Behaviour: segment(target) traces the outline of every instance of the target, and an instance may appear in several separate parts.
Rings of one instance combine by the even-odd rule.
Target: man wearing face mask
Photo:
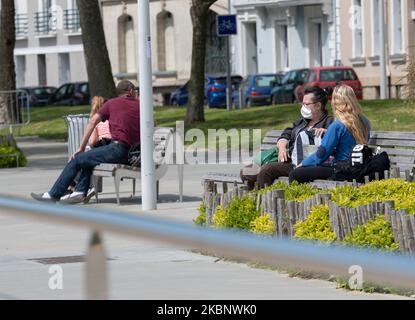
[[[319,87],[310,87],[305,90],[301,111],[301,118],[294,122],[292,127],[286,128],[279,139],[277,145],[279,157],[279,161],[274,163],[269,164],[262,166],[260,172],[257,177],[258,184],[261,189],[274,183],[274,181],[280,177],[288,177],[290,173],[302,159],[298,159],[297,155],[294,156],[294,162],[292,157],[296,142],[301,134],[306,134],[312,138],[317,137],[322,137],[331,123],[334,121],[333,117],[329,116],[328,112],[326,108],[328,101],[328,93]]]

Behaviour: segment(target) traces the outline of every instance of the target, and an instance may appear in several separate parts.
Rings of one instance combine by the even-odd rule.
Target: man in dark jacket
[[[261,189],[274,183],[274,181],[280,177],[288,177],[290,173],[295,167],[292,161],[292,154],[294,149],[295,143],[301,132],[308,131],[314,136],[318,137],[322,137],[331,123],[334,121],[333,117],[329,116],[328,112],[326,108],[328,101],[328,93],[319,87],[314,87],[305,89],[301,113],[302,117],[293,123],[292,127],[286,128],[279,139],[277,144],[279,161],[274,163],[263,165],[257,177],[240,175],[243,181],[248,181],[248,187],[252,190],[256,181]]]

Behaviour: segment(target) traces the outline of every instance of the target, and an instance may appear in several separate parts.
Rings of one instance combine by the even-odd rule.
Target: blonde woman
[[[98,123],[90,137],[89,142],[89,147],[97,147],[105,145],[110,143],[112,138],[110,131],[108,119],[107,121]],[[104,104],[104,98],[99,96],[94,96],[91,102],[91,106],[90,119],[94,118],[93,117]]]
[[[295,181],[302,183],[310,182],[319,179],[327,179],[331,178],[334,172],[334,167],[337,162],[348,161],[353,147],[358,144],[368,144],[370,129],[370,122],[363,114],[353,89],[347,85],[339,85],[333,90],[332,103],[333,113],[336,120],[329,127],[317,152],[304,159],[300,167],[291,172],[290,177],[290,182]],[[334,160],[329,164],[325,164],[331,155],[334,155]]]

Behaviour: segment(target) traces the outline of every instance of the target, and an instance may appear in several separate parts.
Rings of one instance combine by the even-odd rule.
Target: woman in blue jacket
[[[301,183],[305,183],[320,179],[329,179],[333,175],[336,162],[348,160],[354,146],[358,144],[368,144],[370,129],[370,122],[363,114],[353,89],[347,85],[339,85],[333,90],[332,103],[333,113],[336,120],[329,127],[317,152],[304,159],[301,165],[292,171],[289,178],[290,182],[297,181]],[[326,161],[334,154],[334,159],[330,164]]]

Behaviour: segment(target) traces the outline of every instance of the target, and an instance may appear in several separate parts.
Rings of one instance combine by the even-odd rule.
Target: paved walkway
[[[246,300],[267,299],[395,299],[400,297],[386,295],[373,295],[337,290],[335,284],[327,281],[295,279],[274,271],[255,269],[243,264],[230,263],[171,247],[167,245],[109,235],[105,235],[105,241],[108,257],[114,259],[109,262],[111,299],[238,299]],[[89,231],[58,225],[43,223],[21,218],[8,214],[0,213],[0,295],[0,299],[80,299],[84,297],[83,286],[84,266],[83,262],[59,264],[63,270],[63,290],[52,290],[48,288],[50,265],[39,264],[31,259],[79,256],[85,254]],[[202,189],[200,178],[204,173],[218,169],[211,166],[186,166],[185,171],[185,203],[178,203],[178,195],[177,173],[172,167],[161,183],[161,201],[158,212],[142,213],[140,206],[141,197],[130,197],[131,181],[122,182],[122,206],[116,206],[111,179],[103,182],[105,193],[98,204],[92,202],[87,207],[92,208],[126,212],[138,215],[150,215],[191,224],[197,214],[195,209],[200,203]],[[27,168],[0,170],[0,194],[16,196],[27,199],[32,191],[39,192],[48,190],[67,160],[66,144],[29,138],[19,140],[19,145],[28,156],[29,164]],[[221,166],[219,171],[238,172],[238,166]]]

